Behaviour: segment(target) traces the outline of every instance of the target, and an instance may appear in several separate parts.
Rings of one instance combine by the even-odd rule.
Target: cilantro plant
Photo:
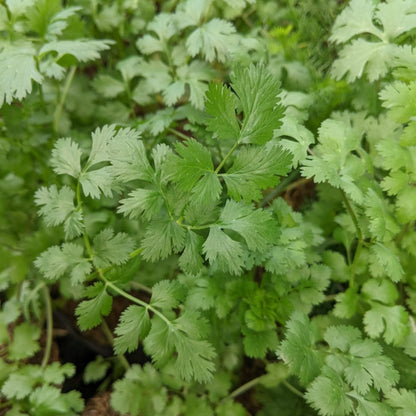
[[[281,0],[184,0],[178,1],[8,0],[0,3],[0,225],[0,414],[10,416],[84,415],[98,401],[108,411],[131,416],[164,415],[320,415],[325,416],[414,415],[416,407],[416,263],[415,52],[416,8],[412,0],[330,2]]]

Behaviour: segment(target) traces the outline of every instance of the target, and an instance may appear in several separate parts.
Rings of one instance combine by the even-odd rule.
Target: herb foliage
[[[0,411],[9,416],[81,415],[85,404],[78,390],[62,393],[62,382],[76,373],[75,365],[52,360],[54,311],[75,303],[74,317],[80,332],[96,331],[106,337],[115,355],[108,357],[98,356],[87,364],[83,377],[85,383],[99,382],[101,390],[111,391],[111,408],[126,415],[201,415],[292,414],[332,416],[413,415],[416,408],[416,313],[415,162],[416,8],[412,0],[330,2],[314,1],[191,0],[158,2],[151,1],[9,0],[0,3],[0,236]],[[147,362],[137,362],[132,353],[143,348]]]

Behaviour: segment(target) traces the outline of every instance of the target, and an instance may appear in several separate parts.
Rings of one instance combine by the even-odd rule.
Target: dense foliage
[[[9,416],[82,415],[87,398],[107,391],[112,409],[122,415],[141,416],[346,415],[409,416],[416,415],[416,103],[416,5],[414,0],[304,0],[119,0],[4,0],[0,4],[0,413]],[[74,353],[87,343],[96,352],[81,365],[63,358],[59,336],[75,333]]]

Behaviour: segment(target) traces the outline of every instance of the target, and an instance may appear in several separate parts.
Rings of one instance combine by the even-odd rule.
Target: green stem
[[[295,388],[295,387],[285,380],[283,380],[282,383],[284,386],[294,394],[299,397],[303,399],[304,399],[304,396],[302,392]]]
[[[236,149],[240,143],[238,140],[232,147],[224,158],[221,162],[217,167],[214,172],[214,173],[218,174],[229,158]]]
[[[344,191],[341,191],[343,198],[345,204],[348,212],[351,217],[357,232],[358,243],[356,248],[352,262],[350,266],[350,275],[349,286],[352,287],[354,286],[355,272],[357,265],[358,260],[360,256],[364,241],[364,237],[360,228],[357,217]]]
[[[152,293],[152,289],[140,283],[135,281],[131,281],[130,284],[133,288],[137,290],[142,291],[151,295]]]
[[[261,206],[264,207],[271,202],[279,195],[285,191],[289,190],[289,186],[292,186],[289,184],[295,185],[295,183],[297,187],[299,181],[292,183],[294,179],[296,179],[299,175],[299,170],[297,169],[292,172],[277,185],[263,200]],[[302,178],[301,181],[307,181],[310,179]],[[293,189],[293,185],[291,189]]]
[[[52,344],[53,328],[53,324],[52,307],[51,300],[48,288],[47,289],[46,284],[43,288],[46,306],[46,312],[47,332],[45,349],[43,359],[41,365],[42,369],[45,369],[49,361],[50,357]]]
[[[62,94],[54,115],[54,129],[55,133],[58,133],[59,123],[64,105],[67,96],[76,71],[76,66],[71,67],[71,68],[66,80]]]
[[[102,274],[101,273],[100,277],[103,281],[107,287],[111,288],[114,291],[125,298],[143,307],[152,312],[165,322],[170,328],[171,324],[171,323],[161,312],[154,308],[149,304],[145,302],[126,292],[118,287],[113,283],[106,279],[104,275]]]
[[[219,404],[220,404],[226,401],[233,399],[238,396],[253,388],[254,387],[259,384],[259,383],[262,378],[262,376],[255,378],[242,385],[236,389],[227,396],[221,400]]]
[[[178,137],[184,140],[189,140],[190,138],[179,131],[175,129],[172,128],[168,128],[167,130]]]
[[[344,191],[341,191],[344,202],[346,206],[348,212],[351,217],[357,232],[357,236],[359,240],[363,240],[363,235],[358,222],[358,219],[346,195]]]
[[[105,319],[103,319],[101,325],[104,334],[112,346],[114,342],[114,338],[112,333]],[[127,370],[130,368],[130,364],[124,355],[120,354],[116,356],[120,362],[125,369]]]

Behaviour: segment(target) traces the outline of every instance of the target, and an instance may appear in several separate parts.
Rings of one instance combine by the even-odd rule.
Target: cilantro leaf
[[[63,223],[67,218],[75,209],[74,203],[75,195],[74,191],[66,185],[59,189],[54,185],[48,187],[41,187],[35,194],[35,203],[40,207],[39,212],[44,218],[47,226],[56,226]]]
[[[381,335],[387,343],[395,345],[400,345],[409,334],[409,315],[402,305],[388,306],[378,304],[374,304],[370,310],[365,313],[363,322],[365,326],[365,330],[370,337],[375,338]]]
[[[315,345],[317,338],[312,326],[308,318],[300,313],[295,312],[286,325],[286,338],[280,345],[277,351],[278,356],[288,365],[291,373],[298,376],[302,384],[307,384],[313,380],[320,372],[321,367],[323,363],[321,355],[316,349]]]
[[[95,327],[101,323],[102,316],[106,316],[111,312],[112,304],[112,297],[107,293],[106,288],[102,283],[97,282],[93,286],[89,286],[85,291],[86,296],[91,299],[82,301],[75,310],[78,324],[81,330],[87,330]]]
[[[234,39],[233,35],[235,31],[233,24],[219,18],[215,18],[195,29],[189,36],[186,41],[186,46],[189,53],[193,58],[199,53],[201,53],[209,63],[216,59],[221,62],[224,62],[230,50],[230,44],[232,44]]]
[[[207,121],[207,129],[215,134],[218,139],[230,139],[237,140],[240,134],[240,130],[236,116],[236,105],[237,103],[235,95],[225,86],[220,84],[211,83],[206,94],[206,99],[205,108],[207,113],[211,116]]]
[[[281,119],[283,116],[283,108],[279,103],[278,95],[280,91],[280,84],[262,65],[256,66],[252,65],[249,67],[237,67],[231,75],[232,86],[239,99],[244,116],[239,139],[242,143],[264,144],[272,138],[273,131],[281,126]]]
[[[398,416],[412,416],[414,413],[414,409],[416,409],[416,394],[413,392],[402,388],[400,389],[393,389],[386,394],[387,402],[393,407],[397,409],[395,414]]]
[[[101,58],[99,52],[109,49],[114,42],[111,40],[100,40],[79,39],[75,40],[58,40],[49,42],[43,45],[39,52],[40,57],[52,52],[57,52],[57,57],[55,58],[57,61],[67,54],[75,57],[80,62],[84,62]]]
[[[174,182],[178,183],[181,188],[186,191],[190,191],[201,177],[206,173],[215,171],[209,150],[194,139],[189,139],[182,143],[178,143],[174,146],[179,156],[172,155],[168,163],[167,171]]]
[[[27,322],[21,324],[16,326],[13,333],[13,340],[9,346],[9,358],[16,361],[31,357],[41,348],[38,342],[41,333],[40,328],[31,324]]]
[[[20,100],[32,91],[32,80],[40,84],[43,80],[43,76],[39,72],[36,66],[35,55],[35,49],[28,43],[20,43],[4,49],[0,52],[0,108],[5,101],[9,105],[15,97]]]
[[[209,234],[203,245],[203,253],[209,261],[211,265],[217,265],[220,269],[236,275],[241,272],[244,262],[244,251],[241,244],[230,237],[220,229],[220,227],[215,226],[210,228]]]
[[[142,241],[143,252],[142,253],[144,259],[154,261],[168,257],[173,252],[178,252],[183,249],[185,234],[185,229],[179,226],[176,222],[172,221],[168,218],[164,218],[158,219],[150,223],[146,231],[144,239]]]
[[[146,337],[150,329],[150,319],[146,309],[137,305],[132,305],[125,309],[121,315],[119,323],[115,329],[114,348],[115,354],[123,354],[126,352],[131,352],[137,349],[139,340]]]
[[[232,200],[227,200],[219,219],[219,225],[224,229],[232,230],[240,234],[245,240],[250,251],[265,251],[275,241],[278,234],[277,223],[274,221],[270,212],[260,209],[255,209],[245,204],[236,202]]]
[[[175,281],[162,280],[154,285],[152,289],[152,295],[150,305],[159,309],[164,309],[168,310],[172,309],[177,308],[184,297],[184,288],[179,282]]]
[[[88,259],[84,257],[84,250],[82,246],[72,243],[64,243],[61,247],[57,246],[52,246],[41,254],[35,261],[35,265],[47,279],[56,280],[63,276],[65,273],[69,272],[73,285],[77,284],[85,280],[85,278],[91,271],[92,266]]]
[[[54,170],[58,174],[67,174],[75,178],[79,177],[81,170],[81,160],[82,152],[77,143],[73,142],[70,138],[61,138],[55,143],[54,148],[52,152],[51,164]]]
[[[120,200],[121,207],[120,205],[117,211],[131,218],[138,218],[142,216],[146,219],[150,220],[158,215],[162,208],[164,203],[163,199],[159,192],[151,189],[142,189],[138,188],[130,192],[127,198]]]
[[[238,200],[243,199],[247,202],[260,200],[263,196],[261,190],[273,187],[280,181],[279,176],[284,176],[289,171],[291,163],[291,158],[288,152],[282,150],[280,146],[272,144],[260,147],[260,148],[252,146],[242,147],[237,154],[230,169],[221,175],[224,179],[227,186],[228,193],[233,199]]]
[[[106,228],[94,237],[93,244],[93,251],[94,255],[93,260],[95,267],[102,268],[114,264],[120,265],[128,261],[130,252],[134,249],[134,240],[125,233],[120,233],[114,234],[114,231],[110,228]]]

